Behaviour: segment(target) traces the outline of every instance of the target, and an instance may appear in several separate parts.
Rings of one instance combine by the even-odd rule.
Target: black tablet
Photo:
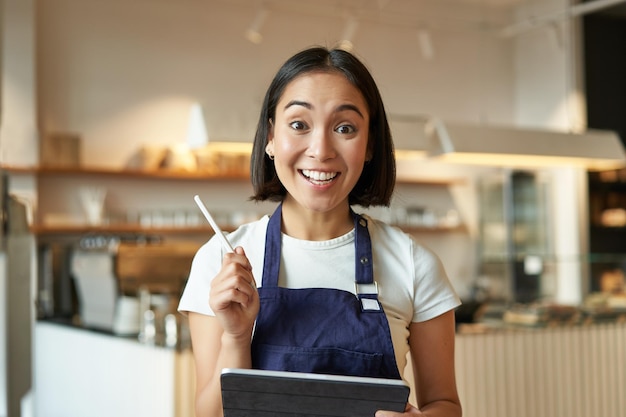
[[[405,381],[378,378],[356,377],[306,373],[225,368],[221,374],[221,384],[224,413],[224,417],[336,417],[373,417],[376,411],[382,409],[396,411],[404,411],[408,400],[409,388]]]

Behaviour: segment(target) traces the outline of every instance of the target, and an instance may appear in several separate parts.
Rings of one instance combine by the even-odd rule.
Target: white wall
[[[91,165],[120,166],[141,143],[169,143],[183,141],[190,103],[197,101],[203,105],[209,134],[213,139],[251,141],[265,89],[278,66],[291,54],[312,44],[334,45],[341,37],[344,20],[340,13],[323,15],[281,11],[269,14],[263,29],[264,40],[259,46],[248,42],[242,34],[257,11],[257,1],[224,2],[213,0],[168,1],[164,0],[107,1],[83,0],[38,1],[38,46],[39,114],[42,133],[57,131],[76,131],[84,136],[84,161]],[[513,44],[469,24],[430,25],[435,53],[434,60],[424,60],[418,47],[415,29],[368,21],[360,24],[355,37],[355,49],[372,70],[391,114],[434,114],[450,120],[510,123],[514,122]],[[487,19],[488,13],[465,7],[466,15],[480,15],[473,20]],[[428,14],[428,3],[420,3],[419,13]],[[442,11],[430,5],[432,15],[442,15]],[[451,8],[446,11],[454,23],[455,11]],[[502,20],[501,13],[491,19]]]
[[[34,28],[35,24],[34,12],[34,0],[5,0],[0,3],[1,12],[0,19],[0,98],[0,163],[12,165],[35,165],[38,160],[38,140],[36,120],[36,81]]]
[[[515,52],[514,62],[515,74],[515,123],[520,126],[545,127],[559,130],[576,131],[586,128],[586,120],[584,104],[583,69],[580,61],[582,36],[580,30],[580,23],[578,19],[569,19],[566,14],[558,14],[566,9],[573,0],[552,0],[543,2],[531,2],[518,8],[516,15],[517,21],[528,21],[534,17],[537,21],[546,23],[537,24],[534,30],[524,31],[512,38]]]

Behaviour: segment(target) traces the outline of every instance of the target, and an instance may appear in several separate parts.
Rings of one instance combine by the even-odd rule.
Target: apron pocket
[[[383,356],[381,353],[368,353],[352,351],[339,348],[323,347],[325,348],[284,346],[263,344],[255,346],[257,354],[253,356],[253,368],[267,370],[288,371],[356,376],[371,377],[380,375]]]

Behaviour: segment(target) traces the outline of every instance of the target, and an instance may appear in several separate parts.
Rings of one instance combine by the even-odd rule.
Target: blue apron
[[[353,212],[355,227],[355,281],[357,296],[348,291],[325,288],[290,289],[278,287],[278,282],[281,254],[281,204],[269,219],[267,228],[264,267],[262,285],[259,289],[260,309],[256,322],[252,344],[252,368],[260,369],[400,379],[387,318],[378,299],[377,291],[373,276],[371,243],[366,220]]]

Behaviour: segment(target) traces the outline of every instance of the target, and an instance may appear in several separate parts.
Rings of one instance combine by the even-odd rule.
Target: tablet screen
[[[225,368],[222,372],[221,377],[222,395],[225,417],[274,417],[278,416],[303,417],[361,417],[374,416],[376,411],[382,409],[396,411],[404,411],[409,395],[409,388],[404,381],[376,378],[342,376],[306,373]]]

